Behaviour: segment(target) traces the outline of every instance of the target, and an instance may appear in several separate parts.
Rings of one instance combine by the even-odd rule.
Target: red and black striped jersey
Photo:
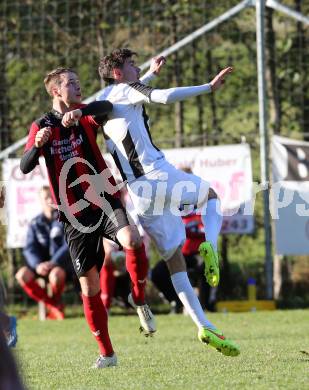
[[[119,195],[116,189],[116,183],[100,151],[96,141],[98,128],[101,126],[100,120],[91,116],[82,116],[78,122],[72,127],[66,128],[61,124],[63,115],[56,110],[52,110],[31,124],[27,143],[25,148],[25,152],[32,148],[35,144],[35,137],[37,132],[42,128],[47,127],[51,127],[52,132],[48,141],[40,150],[40,154],[44,157],[47,169],[52,195],[55,203],[58,207],[60,220],[64,221],[68,220],[68,216],[73,215],[77,217],[84,215],[91,210],[102,209],[102,199],[106,193],[118,197]],[[85,105],[81,105],[75,108],[81,108]]]

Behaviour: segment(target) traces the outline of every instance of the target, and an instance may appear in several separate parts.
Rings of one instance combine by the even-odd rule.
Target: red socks
[[[100,275],[101,297],[101,298],[106,309],[107,310],[109,310],[115,290],[115,284],[114,267],[112,263],[105,266],[104,264],[102,268],[101,267]]]
[[[58,304],[60,302],[61,298],[61,296],[65,287],[65,283],[64,281],[60,283],[59,280],[57,284],[51,284],[52,293],[53,295],[52,297],[54,301]]]
[[[132,295],[133,299],[136,304],[141,305],[145,303],[145,292],[146,280],[148,272],[148,261],[146,256],[144,244],[142,244],[141,247],[134,249],[125,249],[126,257],[126,268],[130,275],[131,280],[133,285],[132,291]]]
[[[27,294],[27,295],[33,299],[38,302],[42,301],[48,306],[54,306],[57,304],[56,303],[53,298],[50,298],[47,294],[45,290],[39,286],[37,282],[33,279],[31,282],[25,283],[21,286]]]
[[[98,294],[92,297],[89,297],[82,294],[83,304],[85,317],[88,323],[89,327],[96,339],[99,346],[100,352],[103,356],[112,356],[114,352],[109,335],[108,330],[108,318],[107,313],[100,296],[100,291]]]

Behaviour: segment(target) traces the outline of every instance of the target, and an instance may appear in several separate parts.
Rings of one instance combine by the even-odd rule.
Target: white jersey
[[[142,226],[147,233],[155,242],[163,258],[169,259],[183,243],[185,239],[185,229],[179,211],[180,204],[196,205],[200,203],[200,190],[207,195],[209,187],[209,183],[204,182],[197,176],[180,171],[167,162],[163,153],[153,144],[149,130],[148,118],[143,104],[151,102],[165,104],[171,103],[202,94],[211,92],[211,84],[205,84],[197,86],[180,87],[165,89],[154,89],[140,82],[114,84],[104,89],[99,95],[98,100],[109,100],[113,105],[113,110],[104,128],[104,133],[108,150],[112,155],[123,179],[128,181],[128,190]],[[196,191],[187,191],[181,192],[181,198],[174,197],[173,190],[180,182],[186,183],[191,182],[195,185]],[[139,191],[139,182],[145,179],[151,186],[152,191]],[[162,181],[163,176],[168,188],[161,194],[158,190],[158,182]],[[149,79],[146,72],[142,80],[146,83]],[[172,212],[172,208],[178,211],[176,213]],[[206,199],[205,195],[202,199]]]
[[[96,100],[109,100],[113,105],[113,110],[109,117],[110,118],[104,126],[104,134],[108,151],[111,153],[123,179],[128,181],[129,183],[151,171],[158,168],[165,160],[164,154],[154,144],[149,129],[149,120],[143,103],[150,103],[150,94],[154,89],[139,82],[114,84],[104,89]]]
[[[104,127],[104,133],[108,151],[111,153],[123,179],[129,183],[150,172],[159,168],[166,162],[164,154],[154,145],[149,129],[148,117],[143,103],[148,103],[152,102],[166,104],[186,99],[195,96],[211,92],[211,84],[206,84],[195,86],[170,88],[168,89],[154,89],[144,84],[154,77],[151,72],[147,72],[142,78],[143,83],[139,81],[128,83],[124,83],[114,84],[102,90],[97,100],[109,100],[113,105],[113,110],[108,121]]]

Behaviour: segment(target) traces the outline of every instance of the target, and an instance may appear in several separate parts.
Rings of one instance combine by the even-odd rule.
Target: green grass
[[[309,310],[262,312],[234,314],[209,314],[210,320],[241,346],[241,355],[235,358],[226,357],[199,342],[196,329],[188,317],[168,315],[157,316],[158,331],[156,336],[151,339],[146,339],[137,332],[138,322],[136,316],[110,316],[110,331],[113,343],[118,356],[118,367],[100,370],[94,370],[90,368],[98,355],[96,344],[83,318],[71,318],[62,322],[52,321],[41,322],[34,320],[23,319],[18,322],[19,342],[15,354],[20,364],[24,379],[29,389],[72,389],[76,390],[119,389],[125,390],[182,389],[206,390],[219,389],[309,389]]]

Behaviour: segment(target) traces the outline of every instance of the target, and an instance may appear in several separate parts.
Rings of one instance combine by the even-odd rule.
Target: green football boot
[[[201,342],[211,346],[224,355],[234,357],[240,355],[240,350],[238,346],[232,341],[228,339],[226,339],[222,332],[217,329],[212,329],[205,327],[199,329],[198,337]]]
[[[207,283],[212,287],[214,287],[218,286],[220,278],[219,266],[218,255],[217,251],[214,250],[211,243],[207,241],[200,244],[199,249],[200,256],[203,258],[205,265],[205,275]]]

